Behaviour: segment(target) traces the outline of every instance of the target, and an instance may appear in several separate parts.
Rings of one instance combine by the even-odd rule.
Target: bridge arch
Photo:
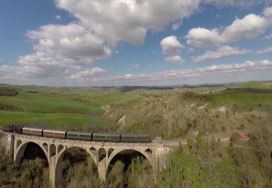
[[[107,161],[106,168],[106,175],[107,177],[110,171],[110,166],[114,160],[118,155],[127,155],[127,156],[131,155],[135,155],[144,157],[150,164],[150,166],[154,169],[153,161],[152,160],[152,156],[150,156],[150,154],[146,152],[139,149],[135,149],[136,148],[132,149],[127,149],[117,150],[113,150],[111,154],[110,153],[109,157]],[[133,158],[132,156],[131,158]]]
[[[15,153],[14,160],[16,164],[20,164],[22,160],[23,156],[24,157],[26,149],[28,148],[26,147],[36,147],[37,149],[37,150],[41,151],[42,155],[46,158],[47,163],[49,164],[49,162],[48,153],[44,147],[37,143],[31,141],[23,143],[22,142],[21,140],[18,140],[17,143],[20,142],[20,144],[16,149],[17,152]]]
[[[62,164],[63,158],[65,154],[68,150],[74,149],[78,149],[82,150],[88,154],[93,161],[96,165],[98,160],[97,158],[89,149],[84,147],[78,146],[74,146],[66,147],[62,146],[63,149],[57,154],[56,163],[55,173],[56,175],[55,177],[56,187],[61,187],[61,183],[62,184],[60,180],[62,179]]]
[[[98,161],[97,158],[94,153],[89,150],[88,149],[88,148],[78,146],[74,146],[66,147],[67,148],[63,149],[65,147],[61,146],[61,149],[59,153],[58,152],[57,164],[59,160],[62,159],[65,152],[70,149],[75,148],[83,149],[85,152],[89,154],[95,163],[96,165]]]

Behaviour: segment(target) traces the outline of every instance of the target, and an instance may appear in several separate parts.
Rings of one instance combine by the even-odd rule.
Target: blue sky
[[[268,0],[259,1],[249,0],[155,0],[59,0],[51,1],[23,0],[1,0],[0,7],[0,82],[15,84],[32,84],[56,86],[93,86],[116,85],[159,85],[216,83],[255,80],[272,80],[272,44],[272,1]]]

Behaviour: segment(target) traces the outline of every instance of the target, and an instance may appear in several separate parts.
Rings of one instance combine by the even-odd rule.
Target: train
[[[139,134],[117,134],[101,133],[89,132],[91,133],[81,132],[68,131],[54,130],[49,129],[35,128],[27,127],[19,125],[7,125],[2,128],[2,131],[12,133],[28,135],[33,136],[37,136],[51,138],[63,139],[76,140],[86,141],[107,142],[114,142],[119,143],[117,142],[134,143],[148,143],[152,142],[151,138],[149,135]]]

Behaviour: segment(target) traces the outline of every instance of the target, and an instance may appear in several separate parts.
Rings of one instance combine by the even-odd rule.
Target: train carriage
[[[30,135],[35,136],[42,136],[43,134],[43,129],[38,128],[34,128],[24,127],[22,129],[22,134]]]
[[[102,142],[120,142],[121,135],[119,134],[114,134],[98,133],[93,133],[93,141]]]
[[[134,142],[142,143],[146,143],[151,142],[151,139],[149,135],[134,135]]]
[[[138,135],[126,134],[122,134],[121,137],[121,142],[136,143],[142,143],[151,142],[151,140],[150,136],[146,135]]]
[[[77,140],[92,141],[93,137],[93,133],[87,133],[77,132],[67,131],[66,136],[67,139]]]
[[[66,137],[66,131],[52,130],[45,129],[43,131],[43,135],[41,135],[45,137],[54,138],[65,139]]]

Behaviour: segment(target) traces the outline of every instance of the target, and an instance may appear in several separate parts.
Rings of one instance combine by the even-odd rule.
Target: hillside
[[[102,129],[108,129],[112,123],[103,117],[104,110],[99,107],[101,106],[116,101],[122,100],[123,96],[130,97],[127,95],[114,90],[110,91],[96,90],[88,89],[54,88],[26,86],[20,87],[10,86],[7,90],[7,86],[1,86],[0,89],[1,93],[5,93],[0,98],[0,126],[3,125],[12,123],[17,124],[22,124],[31,126],[44,127],[63,129],[85,129],[98,127]],[[7,92],[12,89],[18,92],[17,95],[11,95]]]
[[[148,133],[154,137],[171,138],[189,137],[198,133],[207,134],[226,133],[233,132],[237,130],[245,130],[263,121],[268,121],[271,115],[272,109],[272,86],[271,82],[248,82],[246,83],[232,84],[209,87],[209,86],[193,88],[186,87],[171,89],[160,89],[158,88],[145,90],[142,88],[136,90],[116,88],[55,88],[28,86],[10,86],[4,85],[0,87],[0,92],[4,94],[0,98],[0,126],[10,123],[18,123],[30,126],[44,127],[74,130],[95,130],[108,132],[113,131],[117,132]]]
[[[154,136],[160,136],[164,138],[176,138],[194,134],[198,132],[206,134],[239,130],[245,130],[262,121],[268,121],[271,115],[272,109],[272,91],[270,88],[266,89],[246,88],[199,88],[195,89],[181,89],[162,91],[139,91],[137,97],[132,99],[114,103],[103,107],[106,111],[105,116],[116,123],[116,129],[121,132],[146,132]]]

